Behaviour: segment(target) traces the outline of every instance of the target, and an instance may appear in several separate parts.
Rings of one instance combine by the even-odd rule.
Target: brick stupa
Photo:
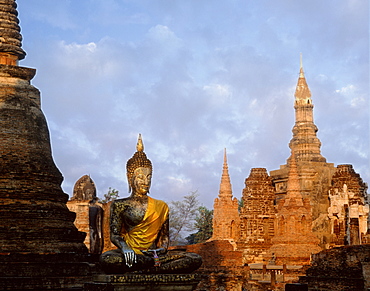
[[[327,220],[327,212],[329,205],[328,193],[332,177],[336,170],[333,163],[327,163],[320,150],[321,146],[321,142],[317,136],[318,128],[314,122],[313,103],[310,90],[305,77],[301,57],[300,67],[300,71],[295,93],[294,107],[295,111],[295,124],[292,130],[293,136],[289,144],[291,150],[291,154],[285,165],[281,165],[280,169],[271,171],[270,176],[275,187],[275,193],[277,202],[287,195],[287,187],[290,176],[290,161],[294,155],[295,163],[297,168],[300,193],[303,198],[309,198],[312,209],[312,215],[310,219],[312,224],[312,230],[320,240],[320,247],[324,249],[329,246],[331,227]]]
[[[21,36],[15,0],[0,0],[0,7],[0,166],[0,202],[1,206],[0,217],[0,241],[1,245],[0,262],[0,290],[40,290],[47,286],[53,290],[64,290],[78,286],[77,279],[87,275],[87,264],[79,262],[82,257],[86,258],[87,249],[83,243],[85,234],[78,231],[74,225],[75,213],[69,211],[66,205],[69,196],[61,190],[62,175],[54,163],[51,152],[49,133],[46,121],[40,107],[40,91],[29,83],[37,70],[18,66],[18,61],[24,58],[26,54],[21,47]]]
[[[269,257],[276,257],[276,264],[304,265],[308,265],[310,262],[311,255],[321,251],[319,244],[320,241],[312,231],[312,218],[310,200],[302,196],[300,186],[296,162],[294,152],[290,159],[290,164],[289,177],[287,187],[287,193],[285,197],[279,201],[277,208],[277,224],[278,228],[272,242],[273,244],[269,251]]]

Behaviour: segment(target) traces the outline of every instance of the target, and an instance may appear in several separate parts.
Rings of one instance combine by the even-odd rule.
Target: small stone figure
[[[119,274],[136,271],[143,273],[189,273],[199,268],[202,262],[201,258],[198,254],[178,251],[167,251],[169,243],[169,209],[167,204],[160,200],[154,199],[148,196],[151,183],[152,171],[152,163],[146,156],[140,134],[137,145],[137,151],[132,158],[128,160],[126,167],[129,186],[130,196],[126,198],[115,200],[111,206],[111,215],[110,222],[111,240],[118,249],[103,253],[100,258],[101,267],[107,274]]]
[[[75,183],[73,191],[73,196],[70,200],[84,201],[93,199],[96,195],[96,189],[95,185],[93,181],[90,177],[89,175],[84,175]]]
[[[276,256],[273,252],[270,261],[269,259],[268,265],[275,265],[276,263]]]
[[[99,198],[95,197],[89,202],[89,222],[90,244],[90,253],[95,254],[101,254],[103,249],[103,208],[96,204]]]

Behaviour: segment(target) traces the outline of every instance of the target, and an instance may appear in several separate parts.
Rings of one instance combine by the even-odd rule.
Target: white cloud
[[[163,41],[173,40],[177,40],[178,39],[175,35],[167,26],[163,25],[156,25],[156,26],[149,29],[148,36],[156,40]]]
[[[79,44],[75,43],[69,44],[65,44],[63,41],[60,45],[71,55],[73,55],[77,53],[79,54],[83,54],[87,52],[91,53],[95,52],[97,47],[96,43],[92,42],[91,42],[87,44]]]
[[[339,89],[335,90],[336,93],[340,94],[346,98],[349,102],[350,106],[354,108],[362,108],[368,103],[365,97],[366,96],[361,95],[361,94],[355,85],[351,84],[348,85]]]
[[[182,47],[182,43],[181,39],[177,37],[175,33],[168,27],[164,25],[159,25],[159,24],[155,26],[150,28],[147,34],[147,36],[152,45],[156,45],[161,47],[160,48],[168,52],[172,52],[171,51],[180,49]]]
[[[74,77],[79,74],[79,79],[84,78],[88,76],[92,79],[96,78],[109,78],[116,75],[122,70],[119,66],[112,53],[118,45],[113,42],[108,38],[104,38],[97,43],[91,42],[85,44],[71,43],[67,43],[64,41],[60,41],[57,46],[57,50],[56,55],[59,57],[55,60],[60,70],[65,70],[73,73]]]
[[[346,94],[350,94],[351,93],[355,90],[355,86],[351,84],[350,84],[346,86],[336,90],[336,93]]]
[[[230,86],[225,84],[211,84],[203,86],[203,90],[209,95],[212,105],[217,106],[222,106],[226,103],[231,101],[232,97],[232,93],[230,89]]]
[[[355,97],[351,99],[351,107],[353,107],[357,108],[365,105],[366,104],[366,100],[365,97],[361,96],[357,97]]]

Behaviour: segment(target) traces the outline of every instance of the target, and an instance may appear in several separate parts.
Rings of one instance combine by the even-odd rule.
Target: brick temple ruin
[[[84,175],[76,181],[73,190],[73,194],[71,198],[67,203],[68,209],[76,214],[76,219],[74,223],[78,230],[87,233],[84,242],[86,246],[91,254],[100,254],[106,251],[111,250],[116,248],[110,240],[109,222],[111,202],[105,203],[101,203],[97,197],[96,188],[95,183],[89,175]]]
[[[204,262],[200,271],[208,278],[201,283],[197,290],[216,290],[221,286],[227,290],[268,290],[272,288],[283,290],[285,283],[298,282],[299,278],[308,274],[301,282],[323,287],[323,290],[343,290],[339,288],[359,288],[369,281],[363,273],[370,272],[370,264],[366,264],[366,257],[369,253],[369,204],[366,184],[350,165],[337,165],[326,162],[320,151],[321,143],[316,134],[318,130],[313,117],[313,104],[301,63],[300,72],[295,94],[295,124],[293,128],[293,136],[289,144],[291,155],[280,169],[268,172],[266,168],[252,168],[246,180],[242,195],[242,206],[239,210],[238,198],[233,197],[232,187],[228,170],[227,156],[225,151],[219,194],[214,203],[213,236],[205,243],[180,247],[201,254]],[[89,176],[84,176],[76,182],[72,199],[68,203],[68,207],[79,204],[80,210],[75,210],[85,223],[78,229],[88,229],[87,211],[90,197],[87,192],[95,193],[95,189],[89,192]],[[115,248],[109,241],[109,205],[104,205],[104,250]],[[319,277],[325,273],[338,275],[332,281]],[[349,275],[345,278],[340,274],[347,270]],[[330,266],[323,264],[325,260],[332,263]],[[345,261],[349,256],[353,262]],[[336,254],[339,261],[335,262]],[[86,207],[83,212],[82,204]]]
[[[213,237],[205,243],[181,247],[202,255],[204,263],[200,271],[207,278],[198,286],[198,290],[265,290],[283,290],[285,283],[298,282],[309,285],[309,290],[365,290],[370,287],[369,204],[366,185],[351,165],[337,165],[327,163],[320,151],[321,144],[316,134],[318,129],[314,123],[312,98],[301,64],[294,105],[296,119],[290,144],[291,155],[280,168],[269,172],[263,168],[252,168],[246,180],[242,195],[243,207],[239,210],[238,200],[233,196],[225,150],[223,169],[219,194],[214,203]],[[95,184],[89,176],[83,176],[76,183],[71,200],[67,202],[69,196],[60,188],[63,178],[52,158],[48,127],[40,106],[40,91],[30,84],[37,70],[19,66],[17,62],[27,55],[21,47],[22,40],[15,0],[0,0],[0,141],[0,206],[0,240],[1,244],[0,261],[0,290],[82,290],[85,283],[90,281],[95,270],[93,263],[100,252],[113,248],[109,239],[109,213],[109,204],[97,204]]]
[[[252,168],[246,180],[242,195],[242,206],[239,213],[237,199],[233,197],[225,152],[224,164],[219,194],[214,203],[213,236],[207,243],[197,246],[187,247],[192,250],[196,249],[206,257],[210,253],[209,262],[206,258],[205,265],[213,266],[218,265],[224,267],[212,272],[217,278],[223,277],[224,283],[231,291],[245,285],[252,290],[265,290],[266,286],[279,288],[275,276],[285,274],[284,283],[298,281],[298,277],[305,275],[307,268],[310,275],[302,281],[318,285],[322,284],[322,290],[341,290],[346,287],[352,288],[362,286],[370,279],[360,272],[367,273],[369,268],[359,248],[370,256],[367,246],[361,246],[369,243],[369,204],[367,190],[367,185],[349,164],[335,166],[327,162],[320,152],[321,143],[316,134],[318,129],[314,123],[311,93],[306,81],[301,61],[300,73],[296,88],[294,105],[295,113],[295,124],[292,131],[293,136],[289,144],[291,155],[280,169],[268,172],[266,168]],[[325,257],[334,264],[330,267],[326,265],[326,271],[337,274],[336,280],[330,283],[317,283],[317,276],[323,276]],[[356,273],[356,277],[345,279],[345,270],[349,271],[351,263],[342,260],[350,253],[356,267],[352,274]],[[244,278],[236,282],[231,278],[247,271],[250,280]],[[332,248],[342,258],[337,263],[331,252]],[[342,282],[337,289],[334,288],[338,281]],[[226,264],[228,256],[233,263]],[[215,247],[224,244],[222,248]]]
[[[232,195],[230,180],[227,172],[226,157],[220,188],[220,192],[214,203],[214,232],[211,240],[229,240],[235,242],[237,249],[243,251],[243,262],[247,264],[268,262],[273,255],[277,264],[309,264],[311,255],[320,251],[340,246],[366,244],[368,240],[369,203],[367,192],[367,186],[351,165],[339,165],[335,167],[333,163],[327,163],[320,151],[321,143],[316,134],[319,128],[314,124],[313,111],[313,104],[310,91],[301,64],[298,82],[295,93],[295,124],[293,128],[293,136],[289,144],[291,154],[286,164],[268,174],[267,170],[263,168],[253,168],[246,180],[242,195],[243,206],[238,214],[238,205]]]
[[[290,290],[367,290],[370,286],[370,265],[367,259],[370,255],[369,234],[369,204],[367,190],[367,185],[349,164],[335,166],[323,157],[320,150],[321,143],[316,134],[318,129],[314,123],[311,93],[306,81],[301,61],[300,72],[295,93],[295,124],[293,128],[293,136],[289,144],[291,154],[286,163],[277,170],[268,172],[266,168],[252,168],[246,180],[242,195],[242,206],[240,210],[237,198],[233,196],[225,150],[224,161],[219,193],[214,202],[213,235],[206,243],[185,246],[187,250],[201,254],[204,261],[201,271],[209,278],[201,282],[198,290],[217,290],[221,288],[228,290],[284,290],[285,284],[293,283]]]

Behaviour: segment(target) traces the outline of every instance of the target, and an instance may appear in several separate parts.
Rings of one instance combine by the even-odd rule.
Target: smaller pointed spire
[[[294,151],[292,151],[291,157],[289,163],[289,176],[287,184],[287,189],[288,193],[286,194],[289,194],[289,192],[299,192],[300,188],[298,176],[298,172],[296,159]]]
[[[227,156],[226,151],[226,147],[224,150],[224,156],[223,171],[221,179],[219,194],[219,197],[222,198],[232,198],[232,188],[228,171]]]
[[[285,206],[289,205],[293,200],[297,206],[303,206],[303,198],[300,192],[301,189],[300,185],[298,172],[296,160],[294,152],[292,152],[292,153],[289,164],[289,171],[287,185],[287,193],[285,199]]]

